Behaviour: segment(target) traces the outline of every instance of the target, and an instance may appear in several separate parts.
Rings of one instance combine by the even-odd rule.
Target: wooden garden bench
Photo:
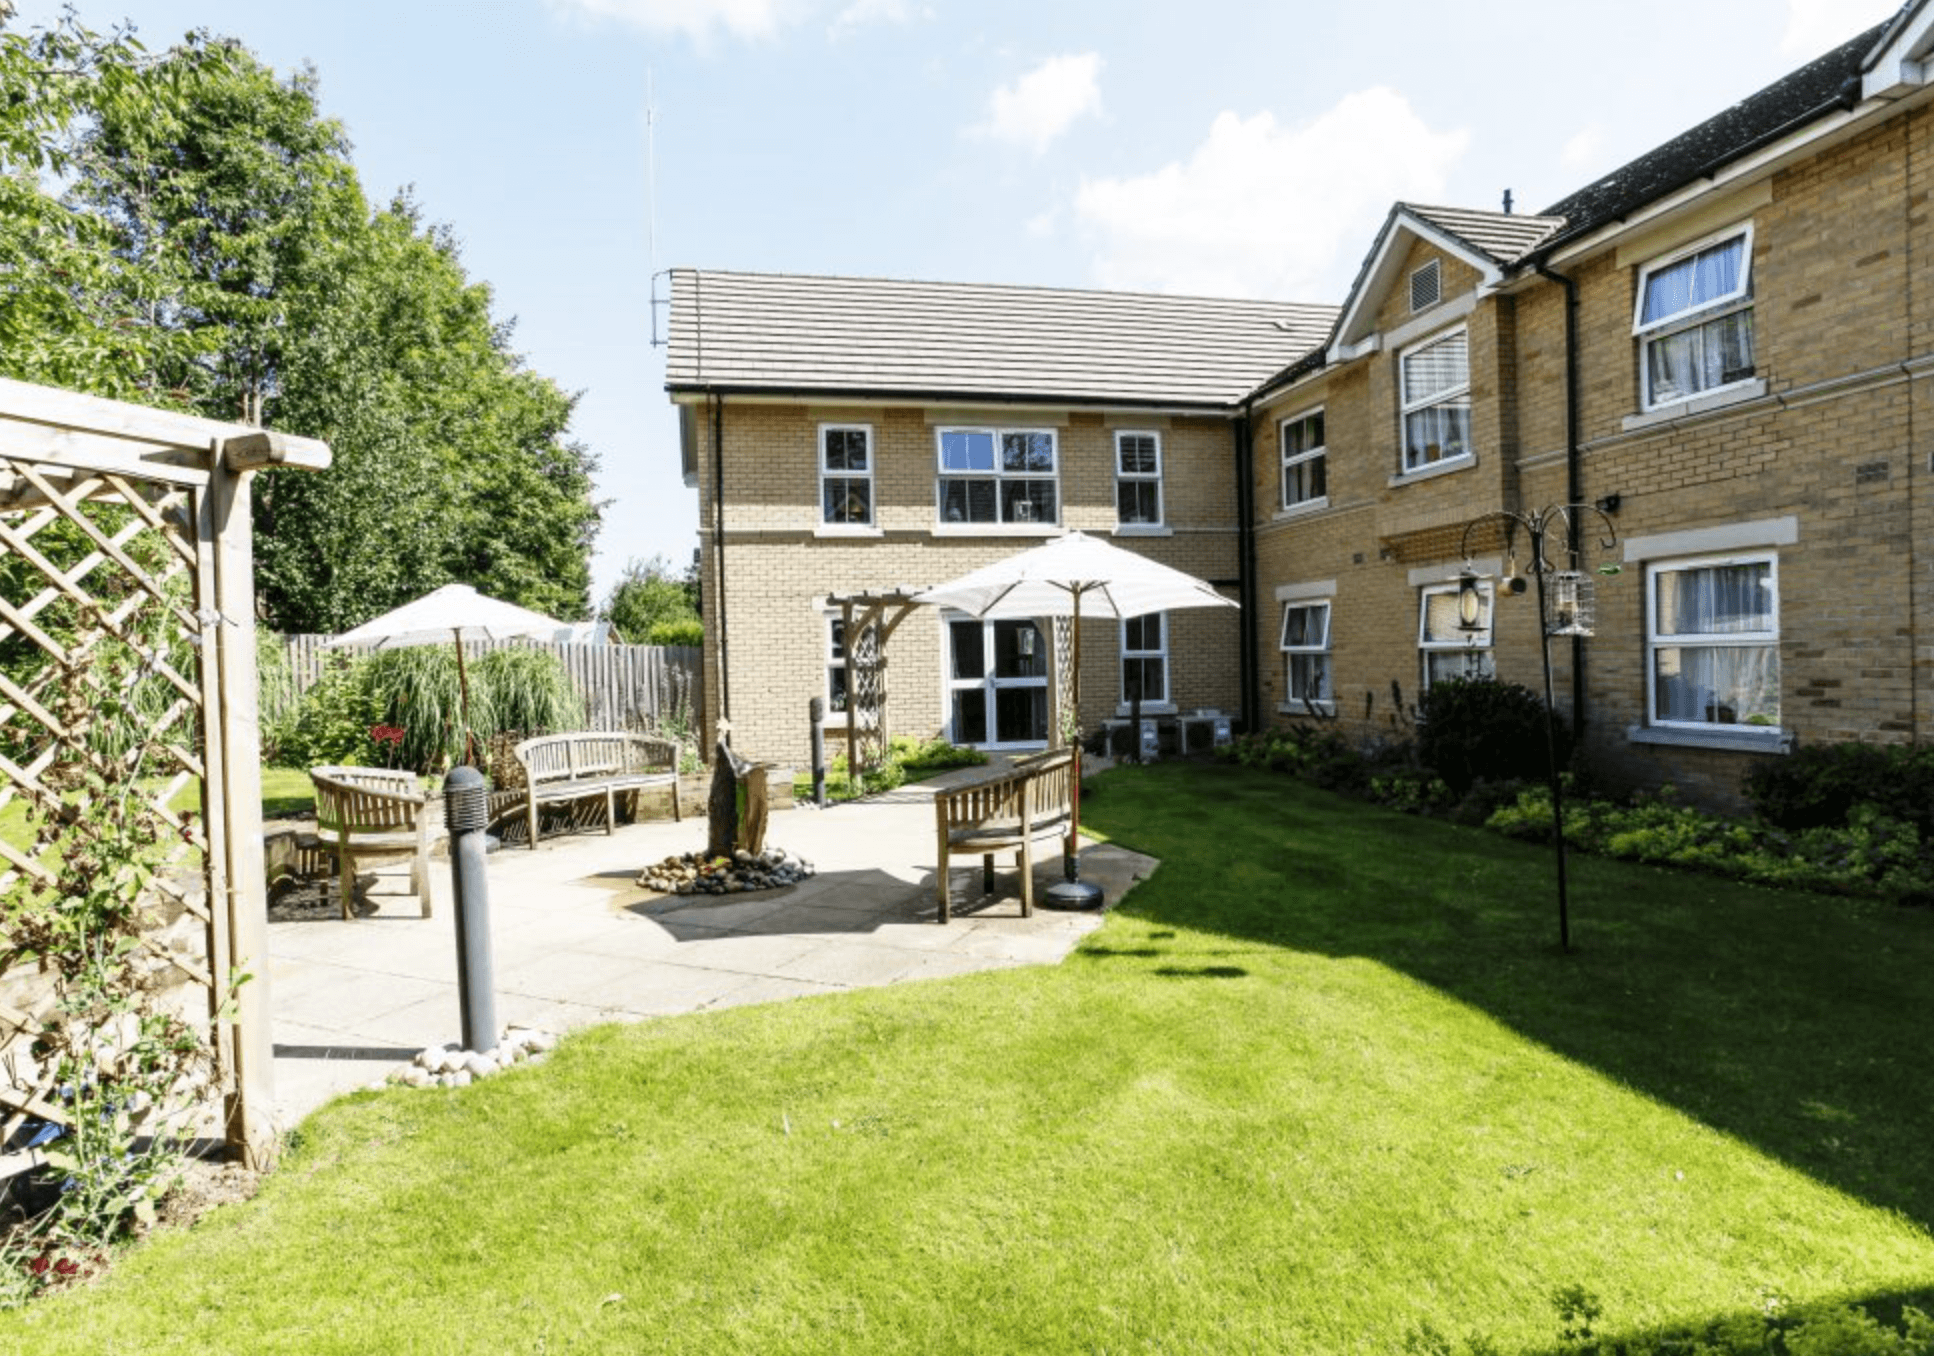
[[[631,734],[586,732],[536,737],[516,745],[515,756],[524,773],[524,807],[532,849],[537,848],[540,805],[592,799],[603,799],[607,835],[615,831],[616,796],[654,787],[670,787],[674,817],[682,820],[677,769],[679,750],[674,741]]]
[[[355,767],[319,767],[309,770],[315,793],[318,846],[335,859],[343,919],[350,919],[357,862],[369,858],[411,856],[411,888],[426,918],[432,914],[429,878],[430,824],[427,801],[414,772]]]
[[[1037,839],[1065,837],[1070,823],[1074,782],[1074,750],[1062,749],[1016,760],[1009,770],[986,780],[938,792],[935,797],[938,846],[937,887],[940,923],[951,921],[949,866],[952,853],[978,853],[982,856],[984,893],[994,891],[994,853],[1015,850],[1019,870],[1023,917],[1032,915],[1034,899],[1032,845]]]

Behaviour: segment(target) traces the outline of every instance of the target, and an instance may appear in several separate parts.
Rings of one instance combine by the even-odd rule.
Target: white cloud
[[[1780,48],[1784,54],[1809,59],[1823,54],[1898,11],[1901,0],[1787,0],[1788,20]]]
[[[989,121],[971,130],[978,134],[1030,147],[1039,154],[1084,114],[1100,114],[1101,105],[1098,76],[1104,62],[1096,52],[1050,58],[1010,85],[996,89],[989,100]]]
[[[849,37],[860,28],[875,24],[906,24],[916,17],[913,7],[905,0],[853,0],[834,19],[829,29],[829,37],[836,41]],[[932,18],[931,9],[921,9],[919,17]]]
[[[1596,169],[1600,163],[1605,145],[1604,127],[1595,121],[1583,128],[1566,141],[1560,151],[1559,160],[1562,168],[1575,176],[1583,176]]]
[[[802,16],[809,6],[805,0],[546,0],[553,11],[595,20],[611,20],[654,33],[682,33],[700,42],[709,38],[715,28],[742,39],[763,39],[775,36],[783,25]]]
[[[1442,201],[1449,173],[1470,140],[1465,131],[1434,132],[1424,124],[1401,95],[1385,87],[1349,94],[1329,111],[1308,124],[1281,127],[1268,111],[1246,119],[1229,110],[1217,115],[1206,139],[1186,163],[1172,163],[1142,177],[1084,181],[1076,194],[1075,213],[1100,239],[1093,270],[1102,286],[1130,289],[1337,303],[1393,200]]]

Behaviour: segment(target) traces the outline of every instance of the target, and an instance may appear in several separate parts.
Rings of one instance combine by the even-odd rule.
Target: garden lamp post
[[[1616,546],[1616,532],[1606,512],[1592,505],[1568,504],[1530,513],[1499,509],[1467,523],[1460,544],[1460,555],[1466,563],[1458,578],[1459,628],[1472,632],[1482,629],[1482,594],[1469,549],[1472,531],[1487,524],[1498,524],[1505,539],[1507,566],[1498,587],[1504,594],[1523,594],[1528,585],[1517,569],[1515,538],[1521,528],[1528,537],[1531,570],[1537,582],[1549,786],[1552,808],[1561,951],[1570,952],[1568,892],[1562,775],[1557,760],[1556,722],[1549,640],[1555,636],[1591,637],[1594,633],[1594,586],[1592,577],[1579,568],[1583,555],[1580,527],[1583,513],[1597,514],[1606,532],[1598,545],[1607,554]],[[1555,567],[1548,549],[1554,531],[1562,531],[1562,544],[1556,547],[1567,568]],[[1608,575],[1620,572],[1616,563],[1606,563],[1598,571]]]

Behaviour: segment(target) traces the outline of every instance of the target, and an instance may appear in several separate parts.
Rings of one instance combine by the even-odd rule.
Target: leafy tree
[[[600,511],[590,492],[595,459],[566,433],[575,398],[528,368],[510,346],[510,327],[492,319],[490,289],[467,278],[449,230],[426,226],[407,197],[372,212],[362,194],[342,128],[320,114],[313,70],[282,80],[233,40],[198,32],[161,57],[148,57],[128,35],[99,39],[72,22],[27,38],[0,31],[0,205],[29,229],[0,233],[0,268],[12,275],[0,305],[0,369],[9,375],[161,403],[327,439],[336,456],[329,473],[264,472],[257,495],[258,584],[270,623],[284,630],[337,631],[451,580],[572,620],[589,612],[589,554]]]
[[[167,289],[144,261],[128,255],[112,222],[60,200],[47,186],[74,171],[76,154],[88,122],[103,109],[130,120],[159,117],[199,92],[192,84],[155,83],[145,78],[151,62],[130,33],[95,34],[69,15],[52,28],[25,34],[8,30],[12,7],[0,0],[0,222],[0,272],[8,281],[0,293],[0,375],[115,397],[179,406],[184,399],[157,381],[158,370],[178,362],[193,338],[149,323],[147,304]]]
[[[599,618],[610,622],[625,643],[638,644],[652,643],[651,632],[662,625],[699,623],[695,570],[680,575],[662,554],[647,560],[631,559],[600,608]]]

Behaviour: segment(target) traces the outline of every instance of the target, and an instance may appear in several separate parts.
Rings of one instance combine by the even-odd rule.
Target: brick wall
[[[986,410],[727,402],[723,413],[727,513],[722,584],[734,747],[753,758],[803,765],[809,744],[808,701],[826,693],[827,626],[822,604],[827,595],[933,586],[1042,542],[1049,533],[956,536],[936,534],[937,429],[950,425],[1054,429],[1058,439],[1060,520],[1203,578],[1234,581],[1238,571],[1232,435],[1229,420],[1060,410]],[[949,719],[942,628],[932,609],[918,608],[895,629],[888,644],[888,717],[891,730],[925,738],[942,733]],[[1170,617],[1170,684],[1176,705],[1236,709],[1240,697],[1234,659],[1240,634],[1236,613],[1209,610]],[[876,533],[862,536],[824,536],[820,520],[817,439],[821,423],[863,424],[873,429]],[[1156,535],[1113,535],[1116,527],[1115,433],[1119,430],[1155,432],[1161,441],[1165,527]],[[701,569],[705,580],[707,698],[715,702],[720,668],[715,610],[721,593],[718,546],[712,531],[712,424],[708,413],[700,434]],[[1115,713],[1120,690],[1118,628],[1110,621],[1089,621],[1083,628],[1083,725],[1090,728]],[[829,751],[842,747],[843,732],[829,728]]]

